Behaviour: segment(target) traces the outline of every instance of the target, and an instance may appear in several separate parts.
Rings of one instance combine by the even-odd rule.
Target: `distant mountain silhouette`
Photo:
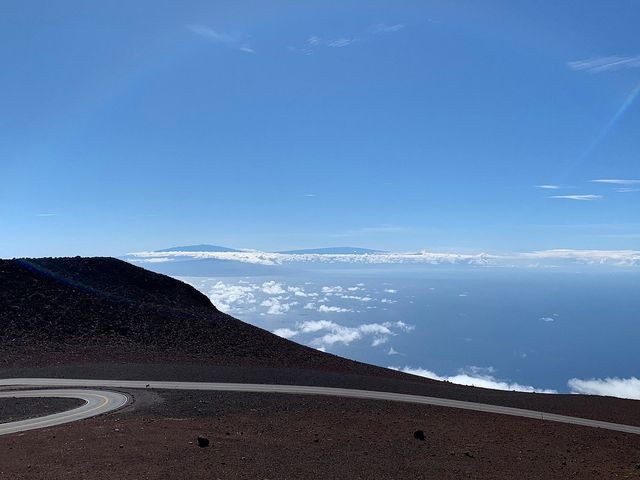
[[[354,247],[350,247],[330,247],[310,249],[305,249],[282,251],[277,253],[288,254],[352,254],[359,255],[381,253],[386,253],[384,251],[362,248]]]
[[[205,244],[201,244],[199,245],[179,246],[156,250],[156,252],[178,252],[182,251],[187,252],[240,252],[241,250],[221,246]]]

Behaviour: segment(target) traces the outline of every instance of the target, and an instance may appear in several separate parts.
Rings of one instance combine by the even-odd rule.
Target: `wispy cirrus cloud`
[[[589,182],[595,183],[626,186],[640,185],[640,180],[636,179],[594,179]]]
[[[55,213],[38,213],[34,215],[37,217],[53,217],[58,215]]]
[[[316,51],[322,49],[331,49],[348,47],[354,44],[370,41],[376,36],[393,33],[397,32],[405,28],[405,24],[388,24],[381,23],[370,26],[365,32],[358,34],[350,34],[334,37],[324,37],[317,35],[310,35],[301,46],[288,46],[289,51],[300,53],[306,55],[311,55]]]
[[[600,200],[604,198],[604,195],[588,194],[580,194],[578,195],[555,195],[548,197],[554,199],[562,199],[578,201],[589,201]]]
[[[640,55],[614,55],[610,56],[597,56],[581,60],[571,61],[567,63],[568,67],[577,71],[586,71],[592,73],[600,73],[610,71],[623,69],[640,68]]]
[[[561,188],[560,186],[552,184],[542,184],[540,185],[534,185],[535,188],[543,189],[548,190],[556,190]]]
[[[375,24],[370,27],[370,32],[375,35],[379,35],[381,34],[398,32],[406,27],[406,25],[401,23],[397,24],[390,24],[378,23],[380,24]]]
[[[595,179],[589,181],[592,183],[604,184],[609,185],[616,186],[619,187],[614,190],[617,192],[621,193],[640,192],[640,180],[636,179]]]
[[[322,48],[341,48],[349,46],[357,42],[362,41],[357,37],[349,37],[323,38],[317,35],[313,35],[308,37],[302,46],[298,47],[293,46],[289,46],[287,50],[294,52],[309,55]]]
[[[254,49],[250,46],[246,35],[237,32],[231,33],[219,31],[203,25],[187,25],[187,29],[193,33],[202,37],[214,43],[216,43],[247,53],[255,53]]]

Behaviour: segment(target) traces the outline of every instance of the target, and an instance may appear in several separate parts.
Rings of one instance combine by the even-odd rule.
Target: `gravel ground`
[[[84,404],[83,400],[67,398],[22,398],[18,399],[4,398],[0,398],[0,423],[12,422],[60,412],[72,409],[80,406]]]
[[[574,478],[579,479],[640,478],[640,437],[588,428],[429,406],[417,406],[387,402],[307,396],[202,392],[134,392],[137,402],[121,412],[54,428],[0,437],[0,479],[92,479],[135,478],[210,479],[369,478],[507,479]],[[210,446],[202,449],[197,446],[198,435],[210,439]],[[426,441],[414,439],[415,430],[424,430]]]

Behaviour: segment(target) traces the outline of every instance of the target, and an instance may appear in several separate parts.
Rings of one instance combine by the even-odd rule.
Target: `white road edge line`
[[[0,436],[3,435],[59,425],[91,417],[116,410],[129,403],[130,399],[127,395],[118,392],[89,390],[76,390],[68,389],[52,390],[41,390],[0,391],[0,398],[74,398],[83,400],[85,403],[79,407],[73,409],[44,416],[6,423],[0,423]]]
[[[41,378],[17,378],[15,379],[0,379],[0,387],[59,387],[160,389],[238,392],[255,392],[336,396],[340,397],[403,402],[415,404],[439,406],[543,420],[604,429],[640,435],[640,427],[516,408],[441,398],[387,392],[312,386],[229,383],[182,382],[113,380],[65,379]],[[20,422],[0,424],[0,434],[14,432],[2,430],[12,425],[23,423],[28,429],[41,428],[84,418],[120,408],[129,401],[125,394],[101,390],[99,394],[110,396],[107,404],[88,412],[78,412],[85,406],[69,411],[67,416],[63,413]],[[84,396],[88,390],[36,390],[29,393],[51,396],[63,392],[70,396],[88,401]],[[54,424],[44,420],[57,415],[63,416],[63,422],[53,418]],[[20,392],[0,392],[0,397],[15,396]],[[80,418],[69,419],[72,415]],[[34,422],[41,424],[34,427]],[[93,391],[94,396],[99,392]]]

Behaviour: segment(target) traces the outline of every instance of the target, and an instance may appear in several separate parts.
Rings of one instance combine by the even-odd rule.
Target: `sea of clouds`
[[[251,315],[265,319],[266,324],[275,324],[271,330],[274,334],[315,348],[322,351],[328,351],[337,346],[344,348],[353,345],[377,349],[389,359],[404,357],[393,345],[394,338],[414,332],[418,327],[401,319],[380,322],[354,321],[360,314],[377,309],[392,309],[395,303],[411,300],[399,294],[399,290],[390,286],[371,287],[363,283],[338,285],[334,283],[325,285],[308,282],[294,284],[279,280],[232,279],[223,280],[205,277],[187,277],[182,279],[205,293],[220,310],[243,318]],[[428,368],[407,365],[399,366],[390,361],[388,367],[411,374],[458,384],[501,390],[546,393],[558,393],[552,389],[514,382],[500,377],[498,371],[492,367],[464,366],[452,375],[439,374]],[[567,391],[574,394],[605,395],[640,400],[640,378],[623,378],[585,379],[572,378],[567,381]],[[540,322],[549,323],[557,321],[559,316],[554,313],[539,318]],[[309,319],[300,319],[298,315],[291,315],[300,312],[308,313]]]
[[[632,250],[582,250],[554,249],[539,251],[497,255],[484,253],[472,254],[430,252],[426,251],[403,253],[332,254],[292,254],[265,252],[254,250],[231,252],[196,252],[190,251],[152,252],[135,252],[127,255],[127,260],[137,263],[158,263],[189,259],[211,259],[231,261],[262,265],[280,265],[290,263],[372,264],[411,264],[497,266],[523,266],[531,268],[571,264],[594,265],[607,265],[625,267],[640,266],[640,251]]]

